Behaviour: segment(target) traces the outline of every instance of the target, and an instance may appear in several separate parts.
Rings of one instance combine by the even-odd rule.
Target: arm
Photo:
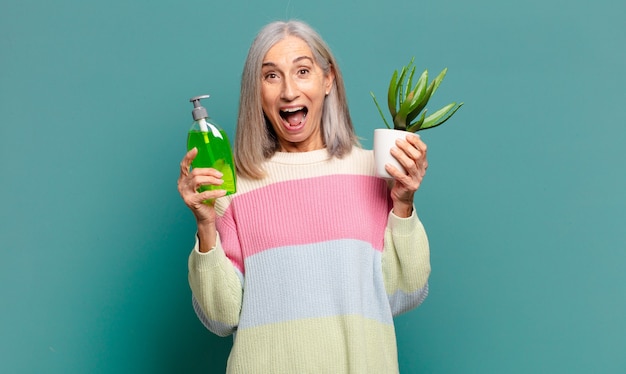
[[[393,209],[389,214],[385,235],[383,258],[383,271],[386,289],[394,316],[420,305],[428,293],[428,278],[430,274],[430,255],[428,242],[424,228],[416,214],[413,203],[414,195],[419,188],[428,167],[426,144],[417,135],[409,135],[403,140],[398,140],[395,147],[391,150],[392,154],[404,168],[403,172],[392,166],[388,166],[387,170],[394,178],[390,194],[393,205]]]
[[[387,227],[385,231],[384,248],[382,259],[382,264],[385,286],[392,310],[394,316],[419,306],[428,295],[428,279],[431,271],[430,264],[430,255],[428,239],[422,224],[413,209],[412,215],[407,218],[400,218],[392,212],[389,214]]]
[[[192,291],[192,299],[194,310],[205,327],[217,335],[224,336],[232,334],[237,329],[242,300],[242,283],[233,265],[222,249],[218,234],[216,246],[211,251],[204,253],[200,251],[198,241],[189,257],[189,271],[188,276],[190,287]]]
[[[199,318],[206,327],[217,335],[224,336],[231,334],[237,326],[241,306],[242,286],[234,266],[227,257],[221,245],[217,228],[217,216],[214,205],[216,199],[225,195],[225,190],[210,190],[202,192],[198,192],[199,187],[205,185],[222,185],[221,172],[211,168],[196,168],[190,170],[191,163],[198,153],[195,148],[187,152],[180,165],[180,175],[178,181],[178,190],[183,200],[195,216],[198,229],[196,245],[190,255],[188,265],[189,269],[188,278],[193,295],[192,300],[194,309]],[[225,230],[225,234],[229,235],[234,230]]]

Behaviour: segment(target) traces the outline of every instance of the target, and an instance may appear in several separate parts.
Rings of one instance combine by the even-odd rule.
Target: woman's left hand
[[[418,135],[412,134],[408,134],[405,139],[397,139],[396,146],[391,149],[391,154],[395,157],[405,170],[401,170],[391,165],[386,165],[386,171],[394,178],[394,182],[391,192],[391,198],[393,202],[393,213],[400,217],[409,217],[412,213],[414,193],[418,190],[426,173],[428,167],[427,154],[427,146]]]

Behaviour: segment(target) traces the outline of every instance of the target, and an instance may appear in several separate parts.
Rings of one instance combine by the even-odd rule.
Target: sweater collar
[[[330,159],[328,152],[325,148],[306,152],[277,152],[271,157],[270,162],[274,162],[284,164],[291,164],[295,165],[310,164],[326,161]]]

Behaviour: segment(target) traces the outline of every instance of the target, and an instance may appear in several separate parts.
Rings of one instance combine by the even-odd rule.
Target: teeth
[[[297,108],[290,108],[282,109],[283,112],[287,112],[289,113],[296,112],[300,110],[302,110],[305,108],[303,107],[299,107]]]

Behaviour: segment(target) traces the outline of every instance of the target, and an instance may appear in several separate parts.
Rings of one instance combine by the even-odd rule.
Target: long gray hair
[[[249,178],[261,179],[266,175],[261,164],[276,152],[279,147],[275,132],[263,112],[261,95],[262,65],[265,55],[274,45],[288,36],[295,36],[303,40],[311,49],[316,63],[323,71],[326,77],[332,72],[335,76],[332,88],[324,100],[321,126],[326,149],[331,157],[341,157],[350,152],[352,146],[359,145],[349,113],[343,78],[334,56],[319,34],[304,22],[295,20],[285,22],[279,21],[268,24],[258,33],[249,50],[242,74],[239,108],[234,150],[234,157],[238,173]]]

